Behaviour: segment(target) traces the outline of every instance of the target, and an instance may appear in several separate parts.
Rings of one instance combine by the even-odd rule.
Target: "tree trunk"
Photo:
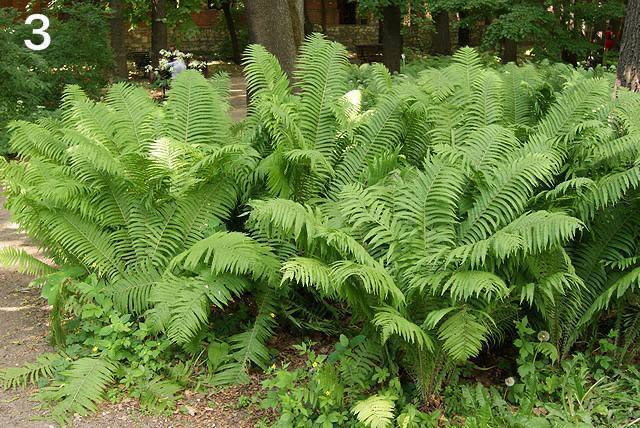
[[[434,55],[451,55],[451,46],[449,22],[449,13],[446,11],[441,11],[436,13],[434,18],[435,22],[436,32],[432,40],[431,53]]]
[[[313,33],[314,31],[314,24],[312,23],[308,14],[308,10],[304,6],[304,1],[301,6],[303,10],[304,22],[304,35],[305,37]]]
[[[618,62],[617,69],[616,87],[623,86],[635,92],[640,92],[640,0],[628,0],[622,36],[620,57]]]
[[[166,15],[166,0],[152,0],[152,10],[151,43],[151,57],[154,65],[158,64],[160,56],[159,51],[163,49],[167,49],[167,38]]]
[[[325,35],[327,31],[327,15],[326,4],[326,0],[321,0],[321,19],[322,31]]]
[[[517,63],[517,44],[514,40],[508,39],[503,39],[502,44],[502,63],[505,64],[512,62]]]
[[[578,62],[578,57],[576,53],[570,51],[564,48],[563,48],[561,52],[561,58],[563,62],[571,64],[576,67]]]
[[[114,76],[116,80],[126,80],[128,77],[128,73],[126,57],[127,52],[125,42],[125,30],[123,17],[122,0],[110,0],[111,17],[110,18],[110,33],[111,47],[114,54]]]
[[[469,26],[465,24],[466,25],[460,25],[458,29],[458,47],[464,47],[470,45],[470,30]],[[461,22],[463,20],[468,17],[466,12],[459,12],[459,18]]]
[[[402,51],[401,20],[402,19],[400,7],[397,5],[390,5],[383,8],[383,28],[382,43],[383,59],[384,65],[392,72],[400,72],[400,62]]]
[[[231,10],[231,1],[224,1],[222,4],[222,8],[230,39],[232,50],[232,57],[234,64],[241,64],[241,55],[239,43]]]
[[[304,40],[305,35],[304,28],[305,21],[304,14],[304,0],[287,0],[289,8],[291,18],[292,30],[294,35],[294,39],[296,50],[301,45]]]
[[[245,6],[251,42],[261,44],[278,59],[285,72],[291,77],[295,63],[298,45],[303,40],[303,27],[298,14],[292,14],[297,8],[292,2],[296,0],[283,0],[279,1],[267,0],[246,0]]]

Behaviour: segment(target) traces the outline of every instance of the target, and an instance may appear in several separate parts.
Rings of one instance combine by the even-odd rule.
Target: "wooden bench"
[[[375,44],[371,45],[356,45],[356,53],[358,60],[361,64],[363,63],[382,62],[382,44]]]

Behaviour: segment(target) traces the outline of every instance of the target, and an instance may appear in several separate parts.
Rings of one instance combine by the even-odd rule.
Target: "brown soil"
[[[144,414],[139,408],[135,399],[114,404],[103,403],[95,414],[85,417],[75,416],[69,425],[83,428],[94,427],[107,428],[124,427],[252,427],[267,414],[255,405],[240,406],[240,402],[257,396],[260,392],[259,377],[254,376],[250,384],[197,394],[187,391],[172,416],[155,416]],[[0,368],[20,366],[27,362],[33,362],[41,352],[52,351],[47,339],[49,310],[38,289],[29,285],[33,278],[21,274],[14,270],[2,268],[0,272]],[[26,389],[0,390],[0,428],[38,427],[45,428],[56,426],[54,422],[47,418],[47,409],[39,406],[30,396],[38,389],[32,386]],[[21,248],[33,254],[38,254],[37,248],[32,245],[24,234],[19,233],[15,224],[10,223],[9,214],[3,207],[4,199],[0,197],[0,248],[10,246]]]

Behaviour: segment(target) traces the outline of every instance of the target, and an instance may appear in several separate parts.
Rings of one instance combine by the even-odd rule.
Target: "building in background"
[[[346,0],[304,0],[305,14],[305,19],[309,21],[314,31],[323,32],[331,39],[343,43],[350,51],[356,51],[357,47],[363,45],[377,45],[379,41],[379,21],[371,16],[361,16],[358,10],[357,2]],[[202,11],[192,14],[193,24],[188,31],[169,29],[168,44],[184,51],[192,52],[209,57],[230,58],[230,44],[229,37],[222,12],[212,7],[205,6]],[[150,28],[144,24],[128,30],[126,41],[128,53],[136,53],[149,52],[151,47],[151,39]],[[247,43],[247,32],[244,16],[237,13],[234,18],[240,39]],[[24,11],[30,0],[0,0],[0,7],[9,7]],[[40,1],[36,1],[34,12],[44,9],[40,7]]]

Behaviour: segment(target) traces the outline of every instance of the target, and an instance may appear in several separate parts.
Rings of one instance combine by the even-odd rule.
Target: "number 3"
[[[42,24],[41,28],[32,30],[33,34],[42,36],[43,38],[42,43],[36,44],[27,39],[23,40],[25,44],[29,49],[37,51],[46,49],[50,45],[51,39],[50,35],[46,31],[50,24],[49,19],[45,16],[41,14],[31,14],[24,23],[29,26],[34,20],[40,20]]]

